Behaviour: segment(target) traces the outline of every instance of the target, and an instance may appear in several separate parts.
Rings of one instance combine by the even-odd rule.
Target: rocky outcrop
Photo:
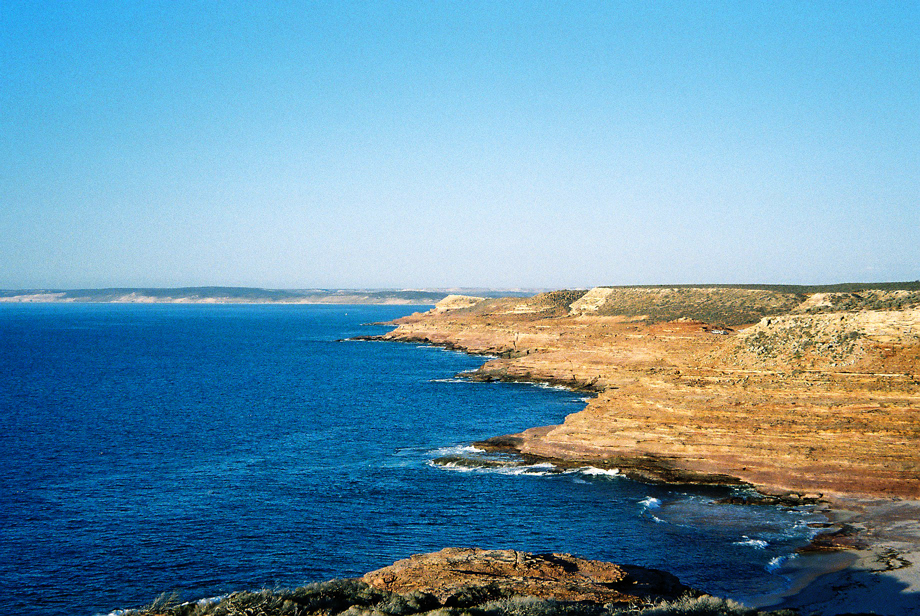
[[[451,294],[436,303],[433,313],[441,313],[471,307],[484,300],[486,298],[471,296]]]
[[[338,579],[289,590],[282,589],[236,592],[196,602],[180,603],[173,596],[163,595],[146,608],[125,611],[140,616],[277,616],[288,615],[311,616],[520,616],[528,614],[565,614],[576,616],[666,615],[707,614],[754,616],[758,614],[732,601],[704,595],[685,586],[673,575],[657,570],[583,559],[566,554],[535,554],[510,550],[487,550],[471,548],[448,548],[435,553],[416,555],[356,579]]]
[[[615,289],[607,287],[595,287],[587,292],[585,295],[571,304],[569,313],[572,315],[589,314],[596,314],[601,307],[605,305],[609,297],[615,293]]]
[[[362,580],[376,589],[402,594],[420,592],[434,594],[444,606],[456,605],[460,597],[478,596],[482,598],[495,598],[515,596],[529,596],[560,601],[627,604],[643,600],[674,599],[685,594],[698,594],[682,584],[673,575],[660,571],[579,558],[568,554],[535,554],[510,550],[487,550],[472,548],[447,548],[435,553],[416,555],[365,575]]]

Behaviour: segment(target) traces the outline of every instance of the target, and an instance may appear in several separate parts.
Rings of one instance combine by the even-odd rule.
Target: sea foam
[[[584,467],[575,470],[584,475],[598,477],[622,477],[618,468],[609,469],[603,469],[595,467]]]
[[[470,454],[478,454],[485,453],[485,450],[473,446],[465,445],[457,445],[453,446],[447,446],[436,449],[430,453],[438,457],[457,456],[462,456]]]
[[[743,540],[739,541],[733,542],[734,545],[739,545],[748,546],[752,547],[756,549],[762,550],[769,546],[769,544],[767,541],[760,539],[753,539],[743,535]]]
[[[485,473],[514,476],[524,475],[531,476],[545,476],[558,474],[558,470],[552,463],[544,463],[529,465],[509,465],[505,466],[483,465],[476,465],[475,461],[471,460],[467,463],[453,462],[437,463],[433,460],[428,462],[428,466],[434,466],[444,469],[462,472]]]

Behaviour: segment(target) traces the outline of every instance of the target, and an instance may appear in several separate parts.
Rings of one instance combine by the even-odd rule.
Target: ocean
[[[702,591],[743,600],[780,590],[788,583],[781,564],[812,535],[806,523],[819,518],[807,510],[715,504],[730,490],[649,486],[591,468],[560,474],[543,465],[491,469],[436,465],[435,458],[465,452],[474,440],[554,423],[585,406],[584,394],[525,384],[467,382],[454,375],[477,368],[486,359],[432,347],[341,339],[389,330],[377,324],[427,307],[392,306],[7,304],[0,309],[0,612],[39,615],[96,615],[150,604],[159,594],[175,592],[183,601],[216,596],[235,590],[286,587],[360,574],[414,554],[457,545],[554,552],[664,569]]]

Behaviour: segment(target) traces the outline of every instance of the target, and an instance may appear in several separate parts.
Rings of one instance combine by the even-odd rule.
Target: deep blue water
[[[443,451],[483,438],[559,421],[585,404],[578,394],[528,385],[468,383],[450,377],[481,365],[482,358],[407,344],[336,340],[388,329],[364,323],[392,319],[415,310],[405,307],[362,306],[94,305],[0,305],[0,613],[89,615],[148,604],[162,592],[175,591],[188,600],[236,590],[295,585],[363,573],[412,554],[454,545],[564,552],[670,570],[685,582],[709,592],[741,598],[781,587],[785,582],[768,565],[807,541],[806,513],[712,504],[717,493],[686,493],[586,472],[550,475],[537,468],[520,473],[449,470],[429,463]]]

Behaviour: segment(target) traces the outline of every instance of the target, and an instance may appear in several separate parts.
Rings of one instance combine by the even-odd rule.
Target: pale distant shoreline
[[[185,304],[347,304],[388,305],[433,305],[450,295],[478,296],[487,298],[510,297],[529,297],[548,290],[543,288],[502,288],[468,287],[407,289],[356,288],[348,289],[274,289],[250,287],[200,286],[196,287],[117,287],[86,289],[56,289],[52,288],[0,289],[0,303],[62,303]],[[764,290],[804,294],[823,292],[851,293],[867,290],[920,289],[920,281],[904,282],[848,283],[821,285],[737,284],[613,285],[600,288],[690,289],[710,288]]]
[[[394,298],[380,299],[357,297],[340,297],[294,300],[252,300],[228,298],[202,298],[186,297],[164,298],[148,297],[142,296],[134,298],[103,300],[72,298],[62,298],[46,295],[24,295],[9,297],[0,297],[0,303],[13,304],[177,304],[248,305],[414,305],[427,306],[434,305],[435,301],[426,301]]]
[[[393,305],[433,305],[454,292],[475,293],[488,297],[507,296],[528,296],[538,293],[540,289],[322,289],[273,289],[242,287],[225,287],[207,286],[202,287],[152,288],[49,289],[0,289],[0,303],[109,303],[132,304],[340,304]]]

